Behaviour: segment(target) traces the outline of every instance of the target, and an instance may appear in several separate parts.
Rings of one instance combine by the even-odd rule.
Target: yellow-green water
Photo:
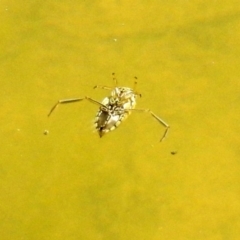
[[[179,239],[240,239],[240,142],[239,137],[240,97],[240,56],[240,6],[238,1],[208,1],[204,0],[182,1],[50,1],[1,1],[0,18],[0,98],[1,102],[0,119],[0,230],[1,240],[23,239],[29,240],[58,239],[111,240],[134,239],[138,240]],[[120,85],[133,87],[134,75],[138,77],[138,90],[143,96],[138,102],[138,108],[149,108],[172,126],[165,142],[158,142],[165,129],[148,114],[135,112],[116,130],[100,139],[92,126],[97,106],[84,102],[61,106],[47,119],[47,114],[56,101],[63,98],[89,96],[99,100],[108,95],[108,91],[91,89],[97,84],[112,85],[111,72],[116,73]],[[48,136],[42,133],[48,129]]]

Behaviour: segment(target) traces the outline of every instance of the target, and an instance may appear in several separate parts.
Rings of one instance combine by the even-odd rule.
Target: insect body
[[[97,101],[89,97],[68,99],[60,100],[56,103],[50,111],[48,115],[49,117],[53,111],[59,104],[63,104],[76,102],[81,101],[85,99],[100,106],[96,116],[95,122],[95,126],[101,138],[105,134],[117,128],[122,122],[122,121],[128,117],[132,110],[139,111],[149,112],[155,119],[163,125],[166,129],[160,141],[161,141],[166,137],[169,127],[169,125],[156,115],[152,111],[148,109],[135,109],[136,100],[139,95],[141,98],[141,94],[138,93],[133,89],[126,87],[117,87],[117,82],[115,78],[113,78],[116,85],[113,89],[110,96],[104,98],[102,102]],[[109,90],[113,88],[105,86],[96,86],[93,88],[100,88]],[[135,84],[136,86],[136,81]]]
[[[114,88],[110,96],[103,99],[102,104],[104,106],[100,106],[100,108],[96,116],[95,122],[95,126],[99,133],[100,137],[101,137],[106,133],[113,130],[119,125],[120,125],[123,120],[129,115],[131,110],[135,108],[136,102],[136,98],[138,94],[133,91],[132,89],[124,87],[118,87]]]

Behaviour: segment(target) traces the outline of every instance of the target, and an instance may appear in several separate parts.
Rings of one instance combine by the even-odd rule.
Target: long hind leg
[[[77,102],[81,101],[85,99],[90,101],[92,103],[99,105],[103,107],[105,107],[105,105],[104,105],[98,101],[86,96],[87,97],[82,98],[78,98],[66,99],[58,100],[58,101],[51,109],[48,115],[48,118],[52,113],[55,110],[59,104],[65,104]]]
[[[170,126],[163,120],[154,113],[149,109],[133,109],[130,111],[134,110],[132,111],[139,111],[146,112],[150,113],[152,117],[153,117],[166,128],[165,129],[163,136],[161,137],[160,142],[162,142],[165,138],[169,130]]]

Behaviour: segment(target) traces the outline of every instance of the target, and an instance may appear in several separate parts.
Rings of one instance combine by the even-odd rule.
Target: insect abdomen
[[[100,110],[102,111],[99,111],[96,117],[95,124],[95,126],[99,133],[100,137],[102,137],[102,136],[110,131],[112,131],[117,128],[126,117],[127,117],[128,113],[120,114],[109,114],[108,112],[104,111]]]

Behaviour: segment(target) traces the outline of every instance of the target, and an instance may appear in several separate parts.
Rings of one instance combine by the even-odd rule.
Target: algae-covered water
[[[239,239],[240,233],[240,127],[239,123],[240,113],[240,67],[240,7],[238,1],[208,1],[204,0],[182,1],[57,1],[12,1],[1,1],[0,28],[0,98],[1,102],[0,121],[0,230],[1,240],[19,239],[28,240],[58,239],[111,240],[134,239],[138,240],[183,239]],[[117,129],[101,138],[94,132],[93,121],[99,107],[86,101],[59,106],[50,117],[46,116],[58,99],[88,96],[100,101],[110,93],[106,90],[92,88],[97,85],[113,86],[112,71],[116,76],[119,86],[133,87],[136,75],[138,79],[137,90],[142,96],[137,103],[138,108],[150,109],[171,126],[166,139],[160,143],[160,139],[165,129],[150,114],[136,111]]]

